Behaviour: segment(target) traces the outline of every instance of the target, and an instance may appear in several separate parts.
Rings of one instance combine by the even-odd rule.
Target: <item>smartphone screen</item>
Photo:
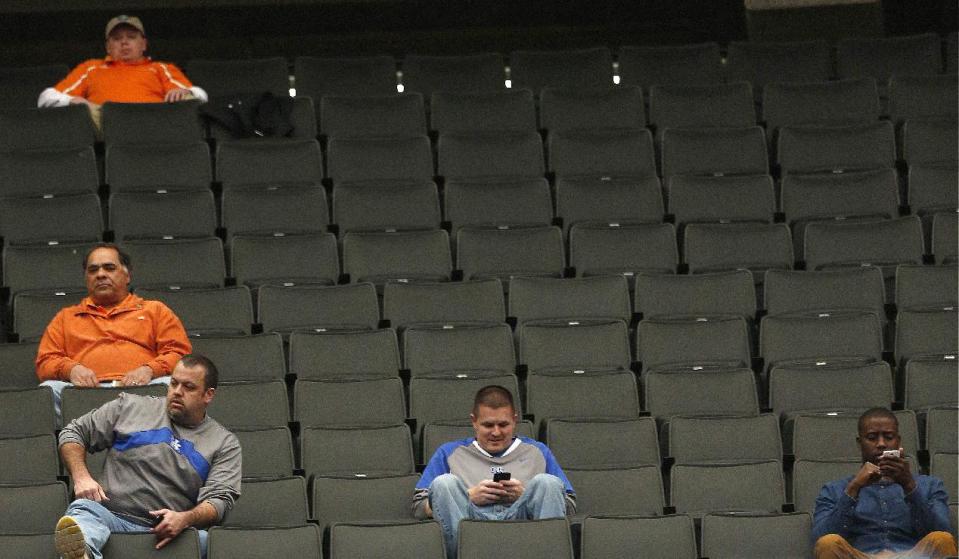
[[[511,472],[499,472],[494,474],[493,481],[495,482],[499,482],[511,479]]]

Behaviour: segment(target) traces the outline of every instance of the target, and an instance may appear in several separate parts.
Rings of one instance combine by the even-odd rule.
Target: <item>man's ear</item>
[[[211,402],[215,395],[216,389],[214,388],[207,388],[204,393],[204,401],[208,404]]]

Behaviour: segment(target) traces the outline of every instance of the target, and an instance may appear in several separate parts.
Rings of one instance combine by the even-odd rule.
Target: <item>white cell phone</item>
[[[892,457],[900,458],[900,453],[898,449],[893,449],[895,450],[888,450],[883,452],[882,455],[883,458]]]

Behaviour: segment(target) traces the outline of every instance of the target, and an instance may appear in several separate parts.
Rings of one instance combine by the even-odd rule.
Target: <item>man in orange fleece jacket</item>
[[[103,243],[94,247],[86,256],[84,263],[85,279],[88,295],[78,304],[61,309],[47,327],[40,342],[36,362],[37,374],[42,386],[48,386],[53,390],[57,416],[60,417],[60,395],[66,386],[94,387],[106,385],[135,386],[169,381],[169,376],[176,362],[191,351],[191,346],[181,322],[169,308],[159,301],[145,300],[129,292],[131,262],[129,257],[113,244]]]
[[[63,106],[80,103],[89,105],[95,113],[104,102],[144,103],[157,102],[173,102],[193,99],[208,100],[204,90],[193,85],[174,64],[153,61],[145,55],[147,44],[144,26],[138,17],[122,15],[109,20],[106,29],[106,58],[87,60],[73,69],[69,75],[55,86],[44,90],[38,98],[38,107]]]

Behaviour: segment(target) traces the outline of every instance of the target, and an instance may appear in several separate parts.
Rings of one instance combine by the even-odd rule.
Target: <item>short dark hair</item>
[[[219,375],[218,370],[214,363],[207,357],[203,355],[195,353],[191,353],[182,357],[180,361],[184,367],[192,368],[198,366],[204,368],[204,389],[213,388],[217,388]]]
[[[120,246],[114,243],[101,242],[96,244],[87,251],[82,262],[82,269],[86,271],[88,261],[91,254],[96,250],[103,248],[115,250],[117,252],[120,263],[127,268],[127,271],[132,271],[132,265],[130,257]]]
[[[474,398],[473,413],[475,414],[480,405],[486,406],[495,409],[506,407],[510,407],[515,413],[515,407],[512,393],[504,387],[499,385],[487,385],[479,390]]]
[[[866,422],[868,420],[875,417],[880,418],[886,418],[890,419],[895,423],[897,430],[899,426],[898,419],[893,412],[884,407],[875,407],[867,410],[859,417],[857,427],[858,433],[862,433]]]

